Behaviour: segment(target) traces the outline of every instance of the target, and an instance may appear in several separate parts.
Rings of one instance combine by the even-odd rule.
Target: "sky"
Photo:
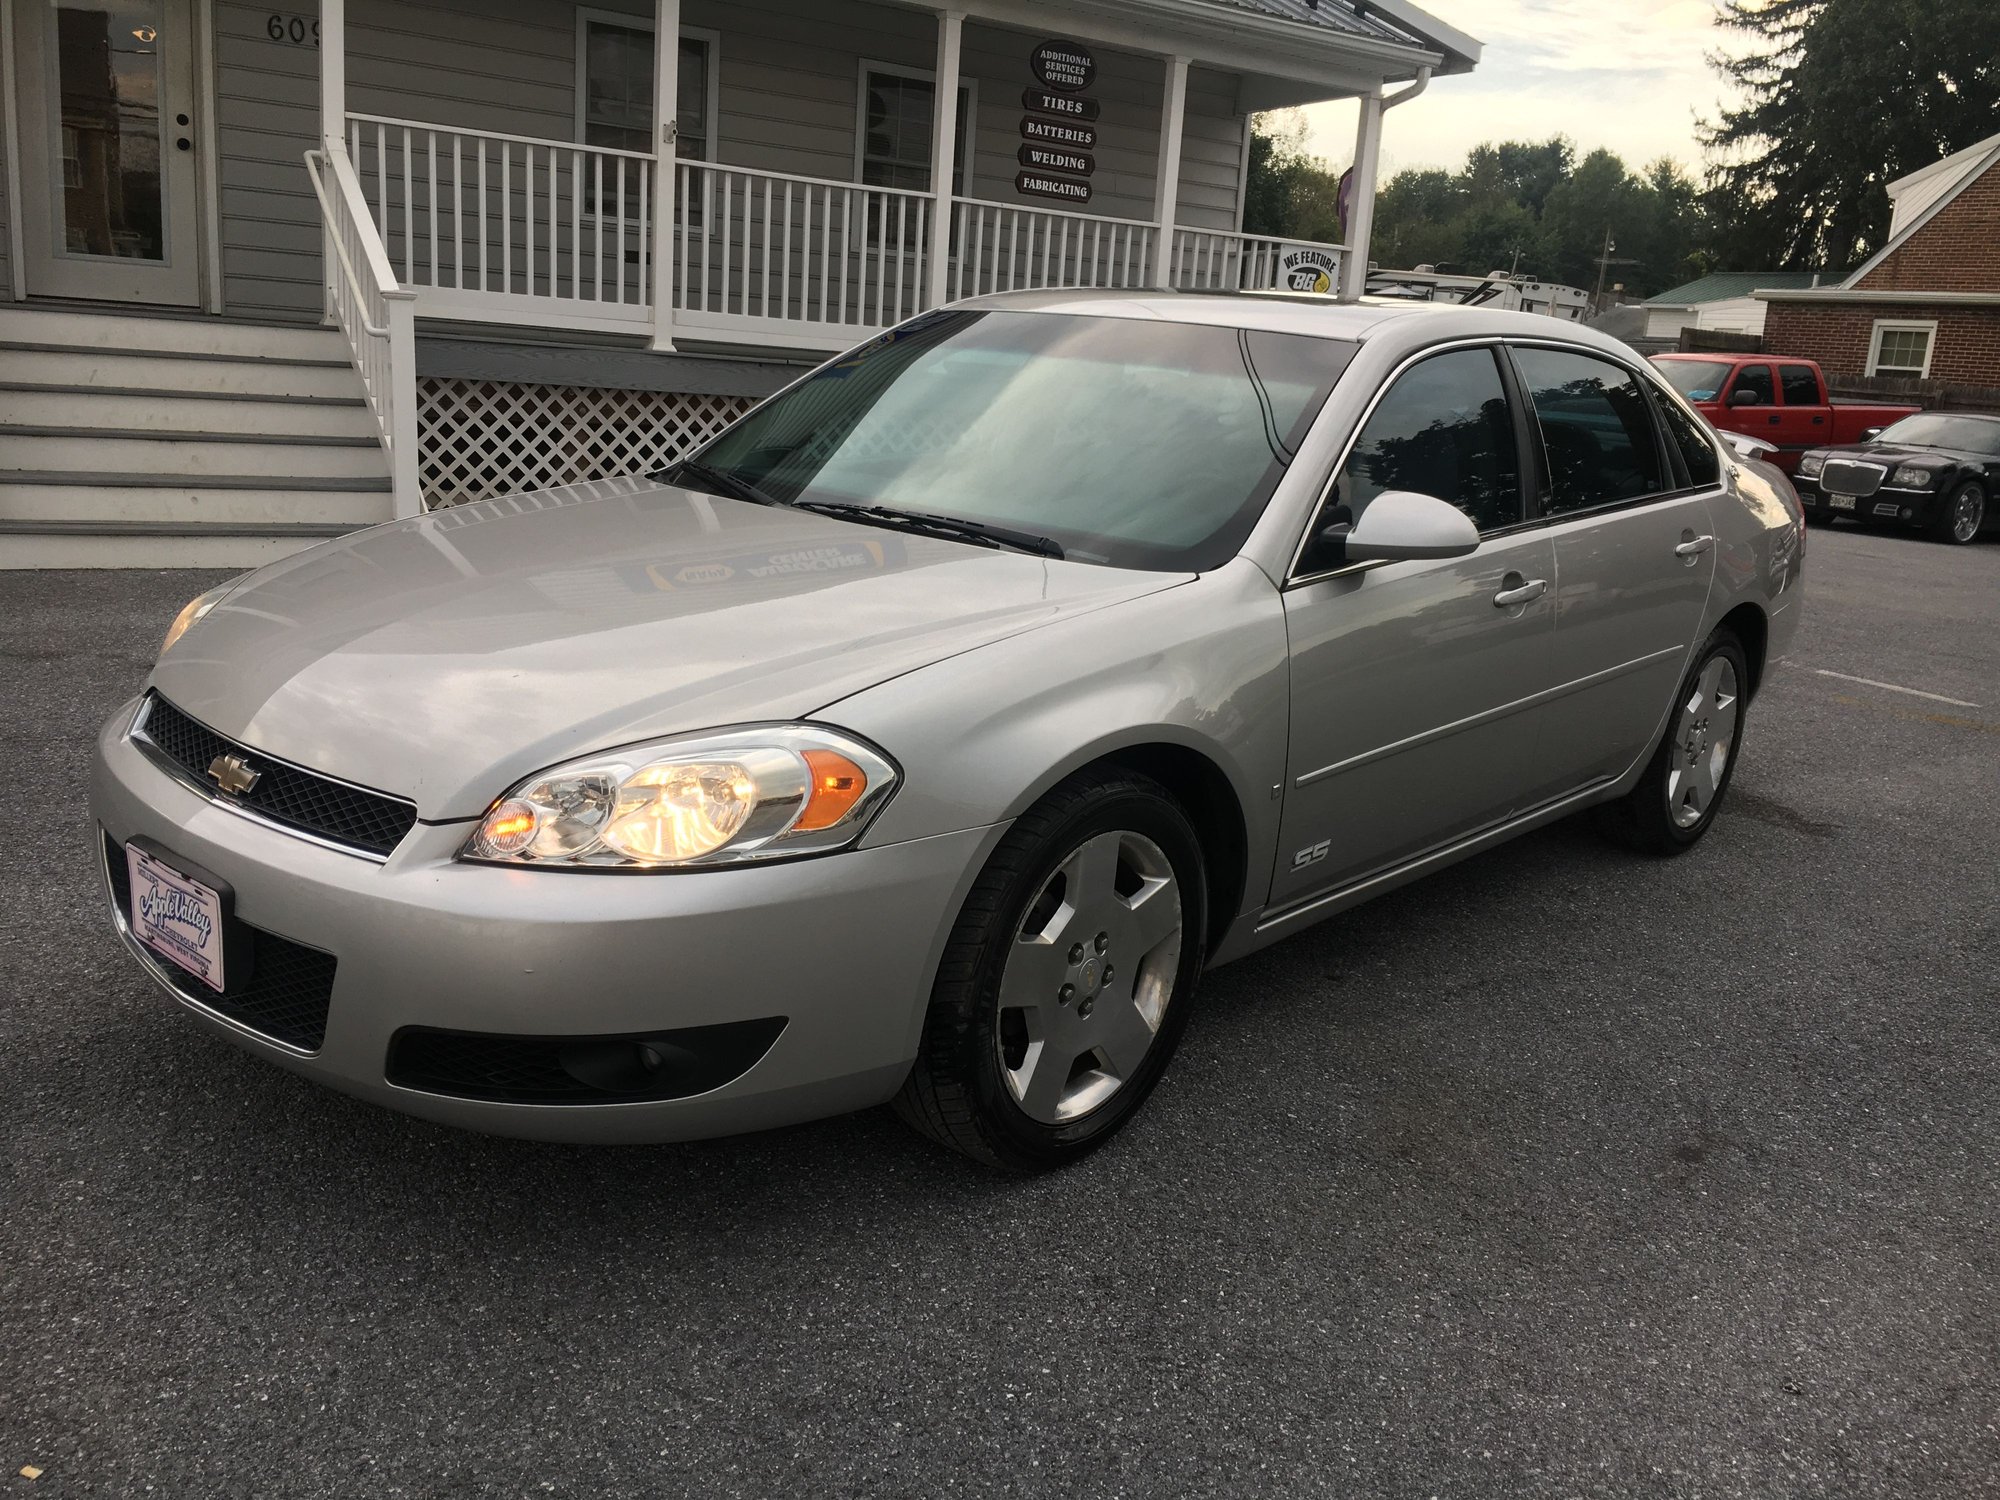
[[[1705,54],[1731,39],[1712,25],[1713,0],[1418,0],[1426,11],[1485,44],[1481,60],[1472,74],[1435,79],[1424,95],[1386,114],[1380,164],[1383,178],[1411,167],[1458,167],[1470,147],[1486,141],[1570,135],[1582,153],[1600,145],[1617,152],[1634,171],[1664,154],[1698,170],[1697,116],[1713,115],[1723,92],[1721,78],[1705,63]],[[1341,166],[1352,159],[1356,110],[1350,102],[1307,107],[1308,150]]]

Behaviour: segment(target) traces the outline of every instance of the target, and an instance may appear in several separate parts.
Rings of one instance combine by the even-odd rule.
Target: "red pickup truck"
[[[1718,429],[1741,433],[1774,443],[1778,450],[1770,460],[1789,474],[1806,449],[1860,443],[1870,429],[1884,427],[1922,409],[1918,406],[1829,400],[1822,372],[1814,360],[1745,354],[1689,353],[1656,355],[1651,358],[1662,375]]]

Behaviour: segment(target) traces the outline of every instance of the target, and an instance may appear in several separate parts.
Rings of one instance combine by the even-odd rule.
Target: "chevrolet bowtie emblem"
[[[233,754],[223,754],[214,758],[208,768],[208,774],[223,791],[236,795],[242,795],[254,788],[262,774],[241,757]]]

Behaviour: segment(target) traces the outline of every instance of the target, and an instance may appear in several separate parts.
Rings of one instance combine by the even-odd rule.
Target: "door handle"
[[[1778,425],[1781,419],[1780,413],[1772,413],[1768,418],[1768,425]]]
[[[1675,546],[1674,551],[1676,556],[1690,561],[1709,551],[1716,540],[1711,534],[1688,538]]]
[[[1548,586],[1547,580],[1536,579],[1519,582],[1496,593],[1492,601],[1495,607],[1504,609],[1528,603],[1544,595]],[[1519,579],[1520,575],[1512,573],[1504,583]]]

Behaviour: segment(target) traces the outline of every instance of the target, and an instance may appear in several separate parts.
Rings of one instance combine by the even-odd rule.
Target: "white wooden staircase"
[[[0,567],[248,567],[392,515],[388,465],[344,336],[338,330],[231,323],[212,318],[148,317],[34,307],[0,310]]]

